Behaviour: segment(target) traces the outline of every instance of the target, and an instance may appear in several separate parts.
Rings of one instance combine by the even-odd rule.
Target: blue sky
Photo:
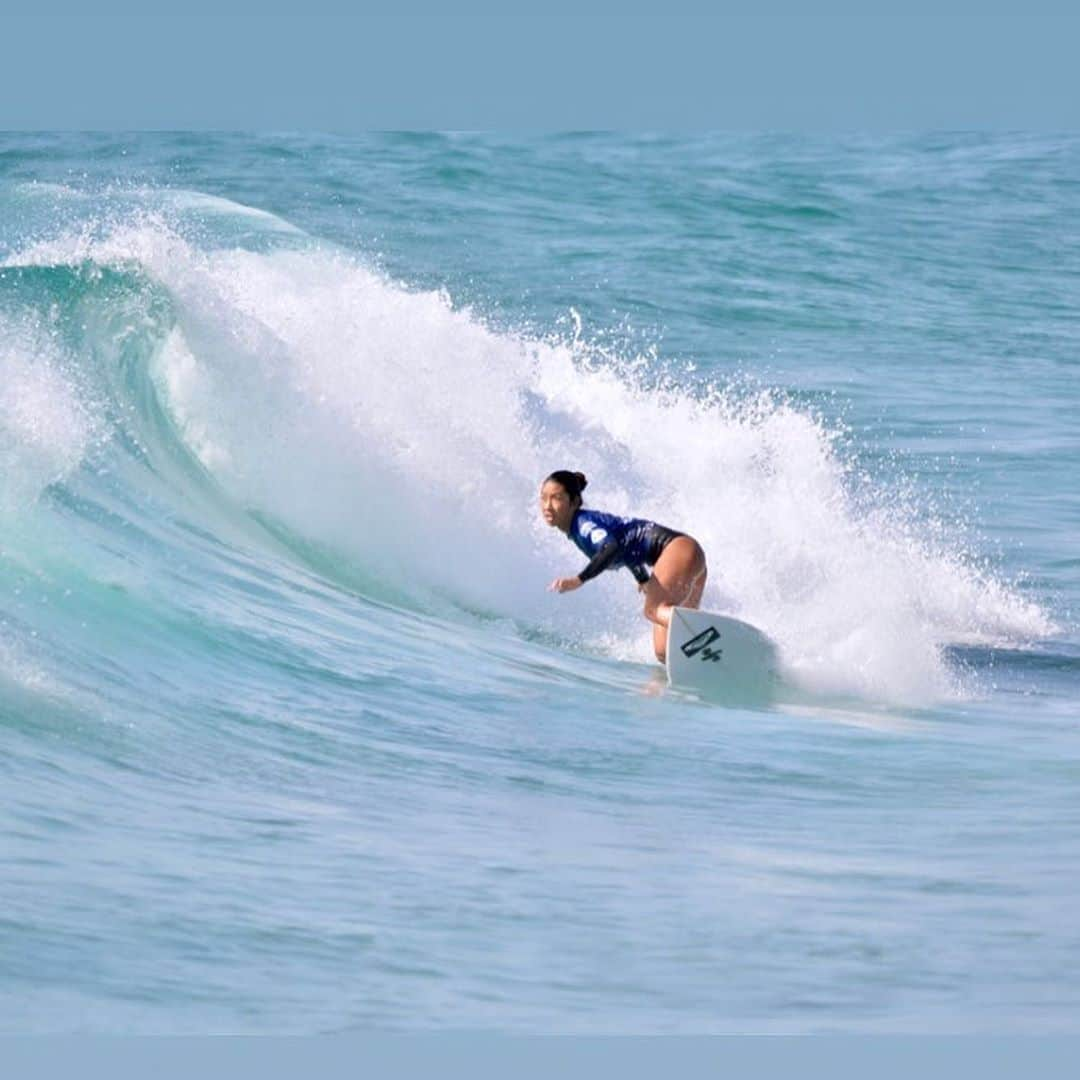
[[[1080,18],[1074,16],[668,15],[242,16],[0,16],[0,128],[359,130],[375,128],[508,129],[610,128],[851,131],[944,128],[1075,130],[1080,120]]]

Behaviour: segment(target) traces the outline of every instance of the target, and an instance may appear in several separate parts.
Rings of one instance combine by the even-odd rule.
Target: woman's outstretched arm
[[[592,558],[584,569],[576,577],[555,579],[549,587],[549,591],[560,592],[573,591],[616,563],[620,555],[620,546],[617,540],[612,539],[602,546]]]

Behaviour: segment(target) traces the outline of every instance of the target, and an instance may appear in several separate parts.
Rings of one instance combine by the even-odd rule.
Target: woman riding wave
[[[644,616],[653,623],[654,650],[659,661],[665,662],[667,629],[674,606],[698,608],[707,577],[705,554],[698,542],[688,535],[644,519],[624,518],[582,506],[582,494],[588,483],[583,473],[559,470],[547,477],[540,490],[541,513],[547,524],[562,530],[590,561],[576,577],[556,578],[549,586],[550,591],[561,593],[572,591],[605,570],[626,567],[633,574],[644,597]]]

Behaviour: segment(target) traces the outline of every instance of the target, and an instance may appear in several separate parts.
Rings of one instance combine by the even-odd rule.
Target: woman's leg
[[[689,536],[680,536],[672,540],[664,549],[654,567],[652,577],[641,587],[645,598],[644,611],[645,617],[654,623],[653,634],[655,652],[661,664],[665,661],[667,626],[670,621],[672,606],[682,606],[696,608],[699,604],[706,583],[707,569],[704,553],[699,544]]]

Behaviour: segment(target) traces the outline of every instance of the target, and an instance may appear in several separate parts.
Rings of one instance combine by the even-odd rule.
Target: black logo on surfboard
[[[688,659],[700,655],[701,661],[720,661],[723,649],[717,648],[712,648],[714,642],[718,641],[721,636],[719,631],[711,626],[683,644],[680,649]]]

